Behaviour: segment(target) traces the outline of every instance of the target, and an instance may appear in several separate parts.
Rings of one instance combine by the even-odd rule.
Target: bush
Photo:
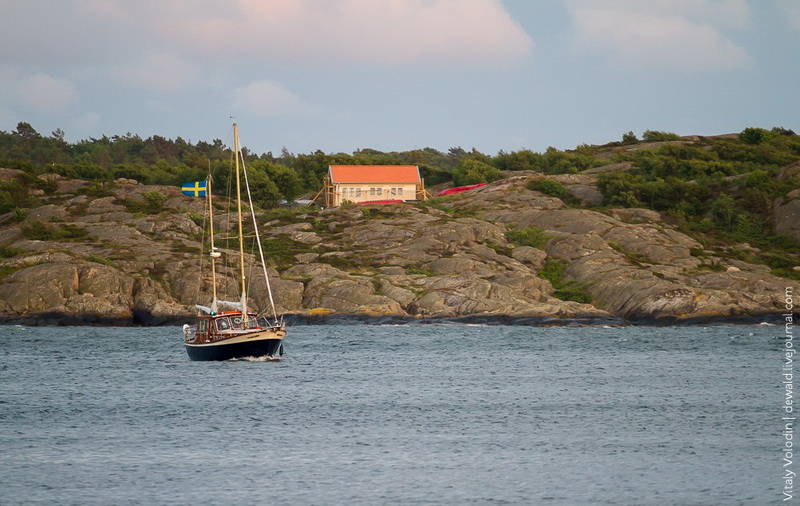
[[[25,251],[17,248],[10,247],[4,246],[0,246],[0,258],[11,258],[25,253]]]
[[[547,195],[563,199],[567,199],[572,196],[568,189],[558,182],[551,179],[541,179],[530,181],[526,186],[529,190],[538,191]]]
[[[510,230],[505,233],[507,240],[516,246],[528,246],[540,249],[542,249],[549,237],[542,228],[532,226],[521,229]]]
[[[125,202],[126,207],[132,212],[141,213],[154,214],[160,212],[164,203],[168,200],[168,196],[155,190],[146,192],[142,196],[143,200],[134,200]]]
[[[549,281],[555,289],[554,296],[565,301],[573,301],[583,303],[590,303],[592,300],[591,295],[587,293],[585,285],[572,280],[566,280],[565,277],[566,264],[556,260],[548,259],[539,276]]]
[[[475,159],[466,159],[460,163],[453,173],[453,182],[455,186],[471,185],[481,183],[486,183],[498,180],[503,178],[501,171],[489,164]]]
[[[747,144],[760,144],[768,139],[770,133],[766,130],[761,128],[750,127],[744,129],[739,135],[739,139],[743,142]]]
[[[650,130],[646,130],[643,134],[642,138],[644,141],[651,142],[662,141],[679,140],[680,136],[674,133],[668,132]]]
[[[57,225],[36,220],[22,225],[21,229],[23,234],[27,239],[44,241],[53,240],[79,240],[87,237],[88,233],[85,229],[71,225],[61,224]]]
[[[624,133],[622,137],[622,143],[625,144],[633,144],[638,142],[638,138],[637,137],[632,131],[627,131],[629,132]]]

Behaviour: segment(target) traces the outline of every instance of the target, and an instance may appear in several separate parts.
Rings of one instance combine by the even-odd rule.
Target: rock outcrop
[[[407,204],[367,207],[348,206],[275,217],[262,228],[268,252],[273,254],[270,280],[278,312],[310,315],[346,314],[363,317],[452,318],[456,317],[620,320],[677,322],[750,317],[782,313],[786,287],[800,293],[800,282],[776,276],[769,267],[724,257],[668,225],[657,212],[644,209],[597,210],[600,199],[592,173],[554,177],[588,208],[570,208],[560,199],[528,189],[528,181],[545,175],[534,173],[511,177],[463,194],[416,205]],[[47,324],[82,323],[157,324],[181,321],[193,315],[195,303],[211,299],[209,277],[201,275],[202,201],[181,196],[177,188],[146,186],[122,179],[93,195],[84,182],[56,178],[57,190],[24,216],[0,216],[0,320]],[[218,265],[221,298],[238,299],[237,266],[227,263],[236,253],[223,241],[233,228],[229,215],[221,213],[214,218],[222,260]],[[797,236],[799,189],[774,205],[776,230]],[[268,306],[265,282],[252,272],[251,299],[261,308]],[[149,191],[162,193],[164,202],[158,210],[142,207]],[[524,244],[514,240],[514,230],[538,233],[539,242]]]

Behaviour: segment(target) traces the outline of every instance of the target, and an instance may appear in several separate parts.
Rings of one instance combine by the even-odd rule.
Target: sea
[[[781,320],[772,325],[648,327],[539,327],[449,324],[363,325],[303,325],[289,328],[282,360],[245,360],[214,363],[188,361],[180,327],[125,328],[0,326],[0,504],[115,505],[141,504],[310,505],[595,505],[694,505],[781,504],[786,497],[788,471],[800,472],[792,457],[793,415],[785,410],[786,341]]]

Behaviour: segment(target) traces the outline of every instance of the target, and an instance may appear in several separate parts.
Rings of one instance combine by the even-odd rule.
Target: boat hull
[[[283,353],[282,343],[285,329],[271,329],[264,331],[233,337],[219,341],[204,343],[185,342],[186,351],[190,359],[196,361],[221,361],[251,357],[280,357]]]

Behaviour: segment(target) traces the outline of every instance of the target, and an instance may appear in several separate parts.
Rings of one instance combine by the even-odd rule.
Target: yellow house
[[[355,203],[380,202],[380,203],[418,200],[424,193],[424,186],[417,166],[409,165],[330,165],[326,185],[326,206],[338,206],[347,201]]]

